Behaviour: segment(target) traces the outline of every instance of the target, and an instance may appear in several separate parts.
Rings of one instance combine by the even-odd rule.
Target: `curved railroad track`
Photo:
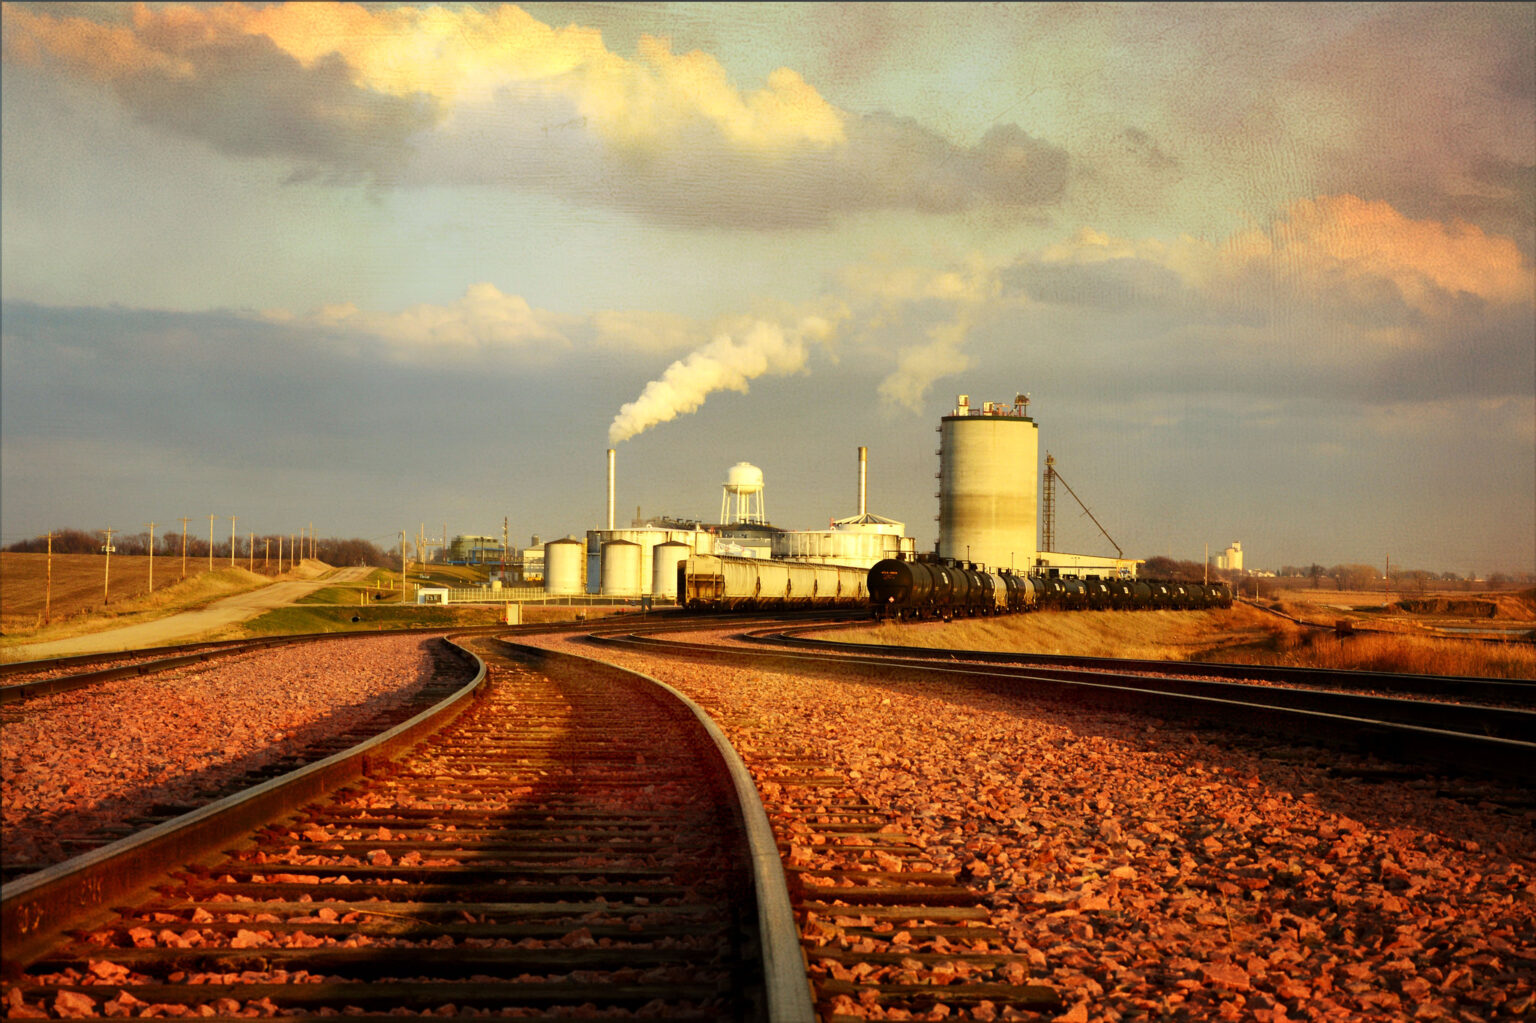
[[[1012,652],[965,650],[916,646],[859,644],[816,636],[826,628],[812,625],[787,629],[760,629],[743,634],[740,638],[754,643],[836,653],[875,654],[931,661],[963,661],[987,664],[1009,664],[1165,675],[1173,671],[1184,677],[1266,682],[1280,685],[1400,695],[1415,695],[1444,700],[1536,709],[1536,681],[1459,676],[1435,676],[1355,670],[1197,662],[1180,662]]]
[[[1487,774],[1515,781],[1527,780],[1536,773],[1536,711],[1520,707],[1396,698],[1280,684],[1248,685],[1219,678],[1192,677],[1183,664],[1136,663],[1137,671],[963,663],[956,651],[924,651],[929,656],[893,655],[881,648],[842,644],[837,657],[808,652],[764,651],[659,638],[660,626],[646,634],[635,631],[591,636],[592,643],[722,663],[748,664],[785,671],[830,669],[863,675],[895,673],[956,682],[984,689],[1063,700],[1094,709],[1153,714],[1364,752],[1405,765],[1455,774]],[[1317,673],[1303,669],[1300,677],[1315,677]],[[1442,680],[1454,685],[1466,680]]]
[[[381,737],[107,847],[4,886],[5,999],[11,1007],[137,1015],[148,1005],[181,1006],[195,1014],[463,1013],[496,1008],[540,1013],[642,1011],[668,1019],[811,1019],[809,996],[776,854],[750,780],[701,712],[661,686],[618,669],[478,638],[469,643],[486,666],[452,695]]]

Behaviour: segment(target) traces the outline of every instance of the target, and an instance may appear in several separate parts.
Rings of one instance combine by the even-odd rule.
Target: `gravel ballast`
[[[5,721],[0,749],[0,803],[3,807],[3,854],[6,865],[57,863],[100,841],[103,833],[154,812],[157,806],[203,804],[241,777],[357,725],[406,700],[433,677],[434,657],[427,637],[383,636],[319,642],[256,652],[141,678],[121,679],[84,689],[28,701],[16,716]]]
[[[604,652],[598,655],[675,685],[706,707],[760,777],[775,756],[813,754],[843,772],[850,791],[886,810],[892,823],[919,842],[933,869],[956,870],[989,899],[994,923],[1035,965],[1034,976],[1062,991],[1068,1021],[1142,1019],[1486,1020],[1527,1018],[1536,1013],[1536,831],[1531,812],[1436,796],[1433,783],[1332,777],[1314,750],[1310,759],[1150,719],[1085,713],[1042,702],[948,690],[941,683],[867,682],[790,675]],[[781,834],[797,867],[836,869],[834,853]],[[988,1006],[941,1012],[931,1018],[1010,1019],[1011,1011]],[[840,941],[836,925],[809,921],[802,934],[812,944]],[[843,998],[836,1011],[881,1019],[881,1008]],[[548,643],[593,656],[591,645],[550,639]],[[771,814],[778,793],[761,784]]]

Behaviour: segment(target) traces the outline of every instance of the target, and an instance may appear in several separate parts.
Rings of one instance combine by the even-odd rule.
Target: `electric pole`
[[[182,526],[182,536],[181,553],[182,557],[181,576],[184,580],[186,573],[187,545],[187,528],[188,517],[184,516],[180,518]]]
[[[405,599],[405,581],[407,577],[407,558],[406,531],[402,529],[401,534],[402,581],[401,592],[402,592],[401,601],[403,603]]]
[[[264,572],[270,567],[270,537],[264,539]]]
[[[236,547],[237,543],[236,534],[236,524],[237,516],[231,515],[231,540],[230,563],[231,568],[236,567]]]
[[[157,524],[153,521],[147,524],[149,529],[149,561],[148,584],[148,592],[152,594],[153,590],[153,568],[154,546],[154,531]]]
[[[109,528],[104,530],[106,541],[102,549],[106,556],[104,564],[104,605],[109,601],[109,587],[110,555],[113,550],[112,537],[115,530]]]
[[[51,529],[47,535],[46,585],[45,594],[45,603],[44,624],[47,624],[51,616],[51,543],[53,536]]]
[[[213,549],[214,545],[213,526],[213,522],[217,516],[210,514],[209,518],[210,522],[209,537],[208,568],[209,573],[213,571]]]
[[[249,531],[249,537],[248,560],[248,570],[254,572],[254,531]]]

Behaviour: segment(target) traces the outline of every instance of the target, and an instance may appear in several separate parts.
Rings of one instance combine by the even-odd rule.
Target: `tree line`
[[[361,566],[388,568],[399,566],[399,554],[384,550],[366,539],[317,538],[313,543],[315,558],[333,566]],[[248,564],[253,552],[258,563],[278,557],[280,539],[285,562],[291,559],[292,536],[256,534],[253,547],[249,536],[236,538],[236,564]],[[51,550],[59,554],[100,554],[105,543],[104,534],[75,529],[59,529],[52,532]],[[147,530],[137,533],[113,533],[112,544],[114,554],[146,556],[151,552],[151,539]],[[154,555],[161,557],[181,557],[183,537],[178,531],[154,536]],[[49,548],[49,538],[45,535],[11,543],[0,550],[18,553],[45,553]],[[186,535],[186,557],[207,559],[211,553],[208,539]],[[231,551],[230,540],[212,544],[212,557],[228,562]],[[306,540],[302,549],[307,553],[310,544]]]

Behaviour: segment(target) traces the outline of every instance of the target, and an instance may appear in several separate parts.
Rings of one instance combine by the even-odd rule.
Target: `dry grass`
[[[1358,635],[1339,637],[1332,632],[1304,628],[1241,602],[1228,611],[1176,612],[1050,612],[948,623],[886,624],[843,631],[837,637],[848,641],[938,648],[1180,661],[1291,665],[1410,673],[1502,678],[1536,678],[1536,646],[1511,643],[1497,644],[1409,635]]]
[[[189,562],[187,578],[179,579],[180,559],[155,558],[155,589],[148,592],[148,557],[113,556],[109,576],[110,602],[103,602],[104,557],[92,555],[54,555],[52,591],[48,623],[43,623],[47,569],[47,554],[0,553],[0,646],[51,641],[155,619],[204,605],[220,597],[256,589],[272,581],[270,577],[225,565],[209,573],[205,560],[199,572]]]

